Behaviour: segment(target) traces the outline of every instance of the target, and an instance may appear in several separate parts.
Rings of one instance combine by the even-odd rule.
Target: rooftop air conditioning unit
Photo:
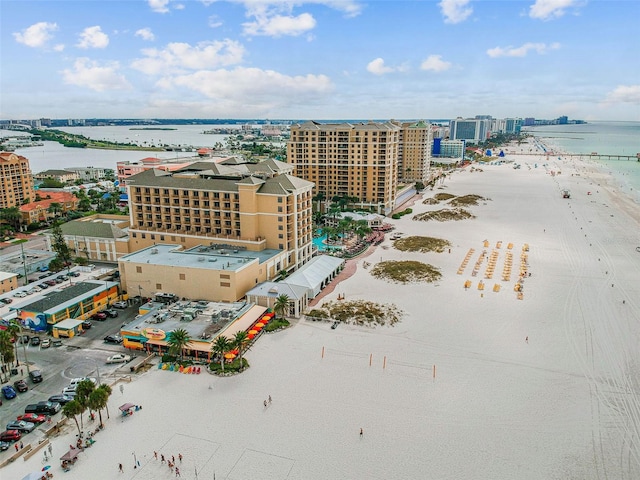
[[[212,262],[217,262],[217,258],[211,258],[207,261]]]
[[[158,249],[156,248],[152,248],[154,249],[151,249],[150,253],[153,254],[158,254]]]
[[[198,256],[198,260],[199,262],[203,262],[205,261],[205,257],[201,257],[203,256],[199,257]]]

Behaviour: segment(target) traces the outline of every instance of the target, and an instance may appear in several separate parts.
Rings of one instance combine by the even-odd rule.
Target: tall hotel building
[[[387,215],[393,210],[398,181],[401,126],[392,122],[378,123],[373,122],[357,124],[346,123],[334,124],[326,124],[310,121],[302,124],[292,125],[290,129],[290,140],[287,145],[287,159],[295,168],[295,175],[315,183],[315,194],[323,194],[326,201],[336,197],[344,197],[357,198],[353,205]]]
[[[423,121],[409,123],[399,123],[393,122],[401,127],[400,134],[400,140],[398,160],[399,166],[399,180],[406,182],[420,182],[427,183],[430,178],[431,154],[431,148],[433,137],[431,125]]]
[[[128,177],[127,184],[130,207],[130,252],[161,243],[180,245],[185,248],[221,244],[242,250],[259,252],[268,249],[284,252],[281,269],[299,268],[312,257],[312,183],[290,175],[291,166],[278,161],[268,161],[263,163],[234,166],[217,165],[210,162],[198,162],[173,172],[153,169]]]
[[[35,194],[33,180],[28,159],[10,152],[0,152],[0,209],[2,209],[19,206],[35,199]]]

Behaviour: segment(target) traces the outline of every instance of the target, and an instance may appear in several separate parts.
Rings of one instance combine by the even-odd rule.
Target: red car
[[[103,312],[98,312],[98,313],[93,314],[91,318],[95,320],[102,321],[106,320],[107,318],[107,314]]]
[[[19,421],[24,421],[38,424],[43,423],[47,421],[47,417],[46,416],[33,413],[27,413],[17,417],[18,422]]]
[[[0,441],[11,442],[20,440],[21,436],[21,435],[20,431],[16,430],[7,430],[1,433],[0,434]]]

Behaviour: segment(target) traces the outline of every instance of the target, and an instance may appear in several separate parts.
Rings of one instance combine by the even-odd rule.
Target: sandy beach
[[[286,331],[262,336],[246,356],[252,368],[237,377],[219,378],[208,374],[188,375],[152,369],[115,388],[109,404],[110,418],[69,472],[62,472],[58,459],[76,439],[73,421],[52,441],[54,461],[49,463],[55,479],[159,479],[176,477],[153,453],[175,457],[183,479],[277,480],[378,479],[640,479],[640,413],[638,343],[640,336],[640,251],[640,213],[637,205],[616,191],[612,177],[580,159],[546,161],[544,157],[510,153],[505,157],[522,165],[516,170],[511,163],[479,165],[452,173],[444,182],[415,201],[412,214],[448,207],[421,203],[439,192],[486,197],[477,206],[467,207],[476,218],[460,221],[414,221],[411,214],[390,222],[403,234],[444,238],[453,244],[445,253],[406,253],[394,249],[388,235],[383,244],[356,261],[344,279],[318,302],[334,301],[344,292],[347,301],[361,299],[396,305],[404,314],[398,325],[373,328],[342,325],[332,331],[330,323],[298,320]],[[412,259],[438,267],[443,277],[436,283],[393,284],[373,277],[370,270],[378,261]],[[45,466],[41,453],[25,461],[20,458],[0,471],[0,479],[18,479]],[[521,300],[514,290],[524,244],[529,245],[527,273]],[[471,272],[482,251],[498,253],[494,277],[485,279],[487,262],[482,260],[476,277]],[[142,405],[143,409],[123,419],[117,407],[126,402]],[[509,282],[502,279],[507,251],[512,253],[514,266]],[[461,275],[457,273],[470,249],[475,249]],[[529,152],[529,145],[511,146],[509,152]],[[562,199],[561,190],[570,189],[571,199]],[[273,403],[263,405],[270,394]]]

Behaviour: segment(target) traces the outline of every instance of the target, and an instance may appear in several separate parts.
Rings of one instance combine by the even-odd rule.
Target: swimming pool
[[[327,235],[324,235],[320,237],[316,237],[313,239],[313,243],[319,251],[334,250],[339,250],[343,248],[342,246],[336,246],[326,245],[324,242],[326,241]]]

